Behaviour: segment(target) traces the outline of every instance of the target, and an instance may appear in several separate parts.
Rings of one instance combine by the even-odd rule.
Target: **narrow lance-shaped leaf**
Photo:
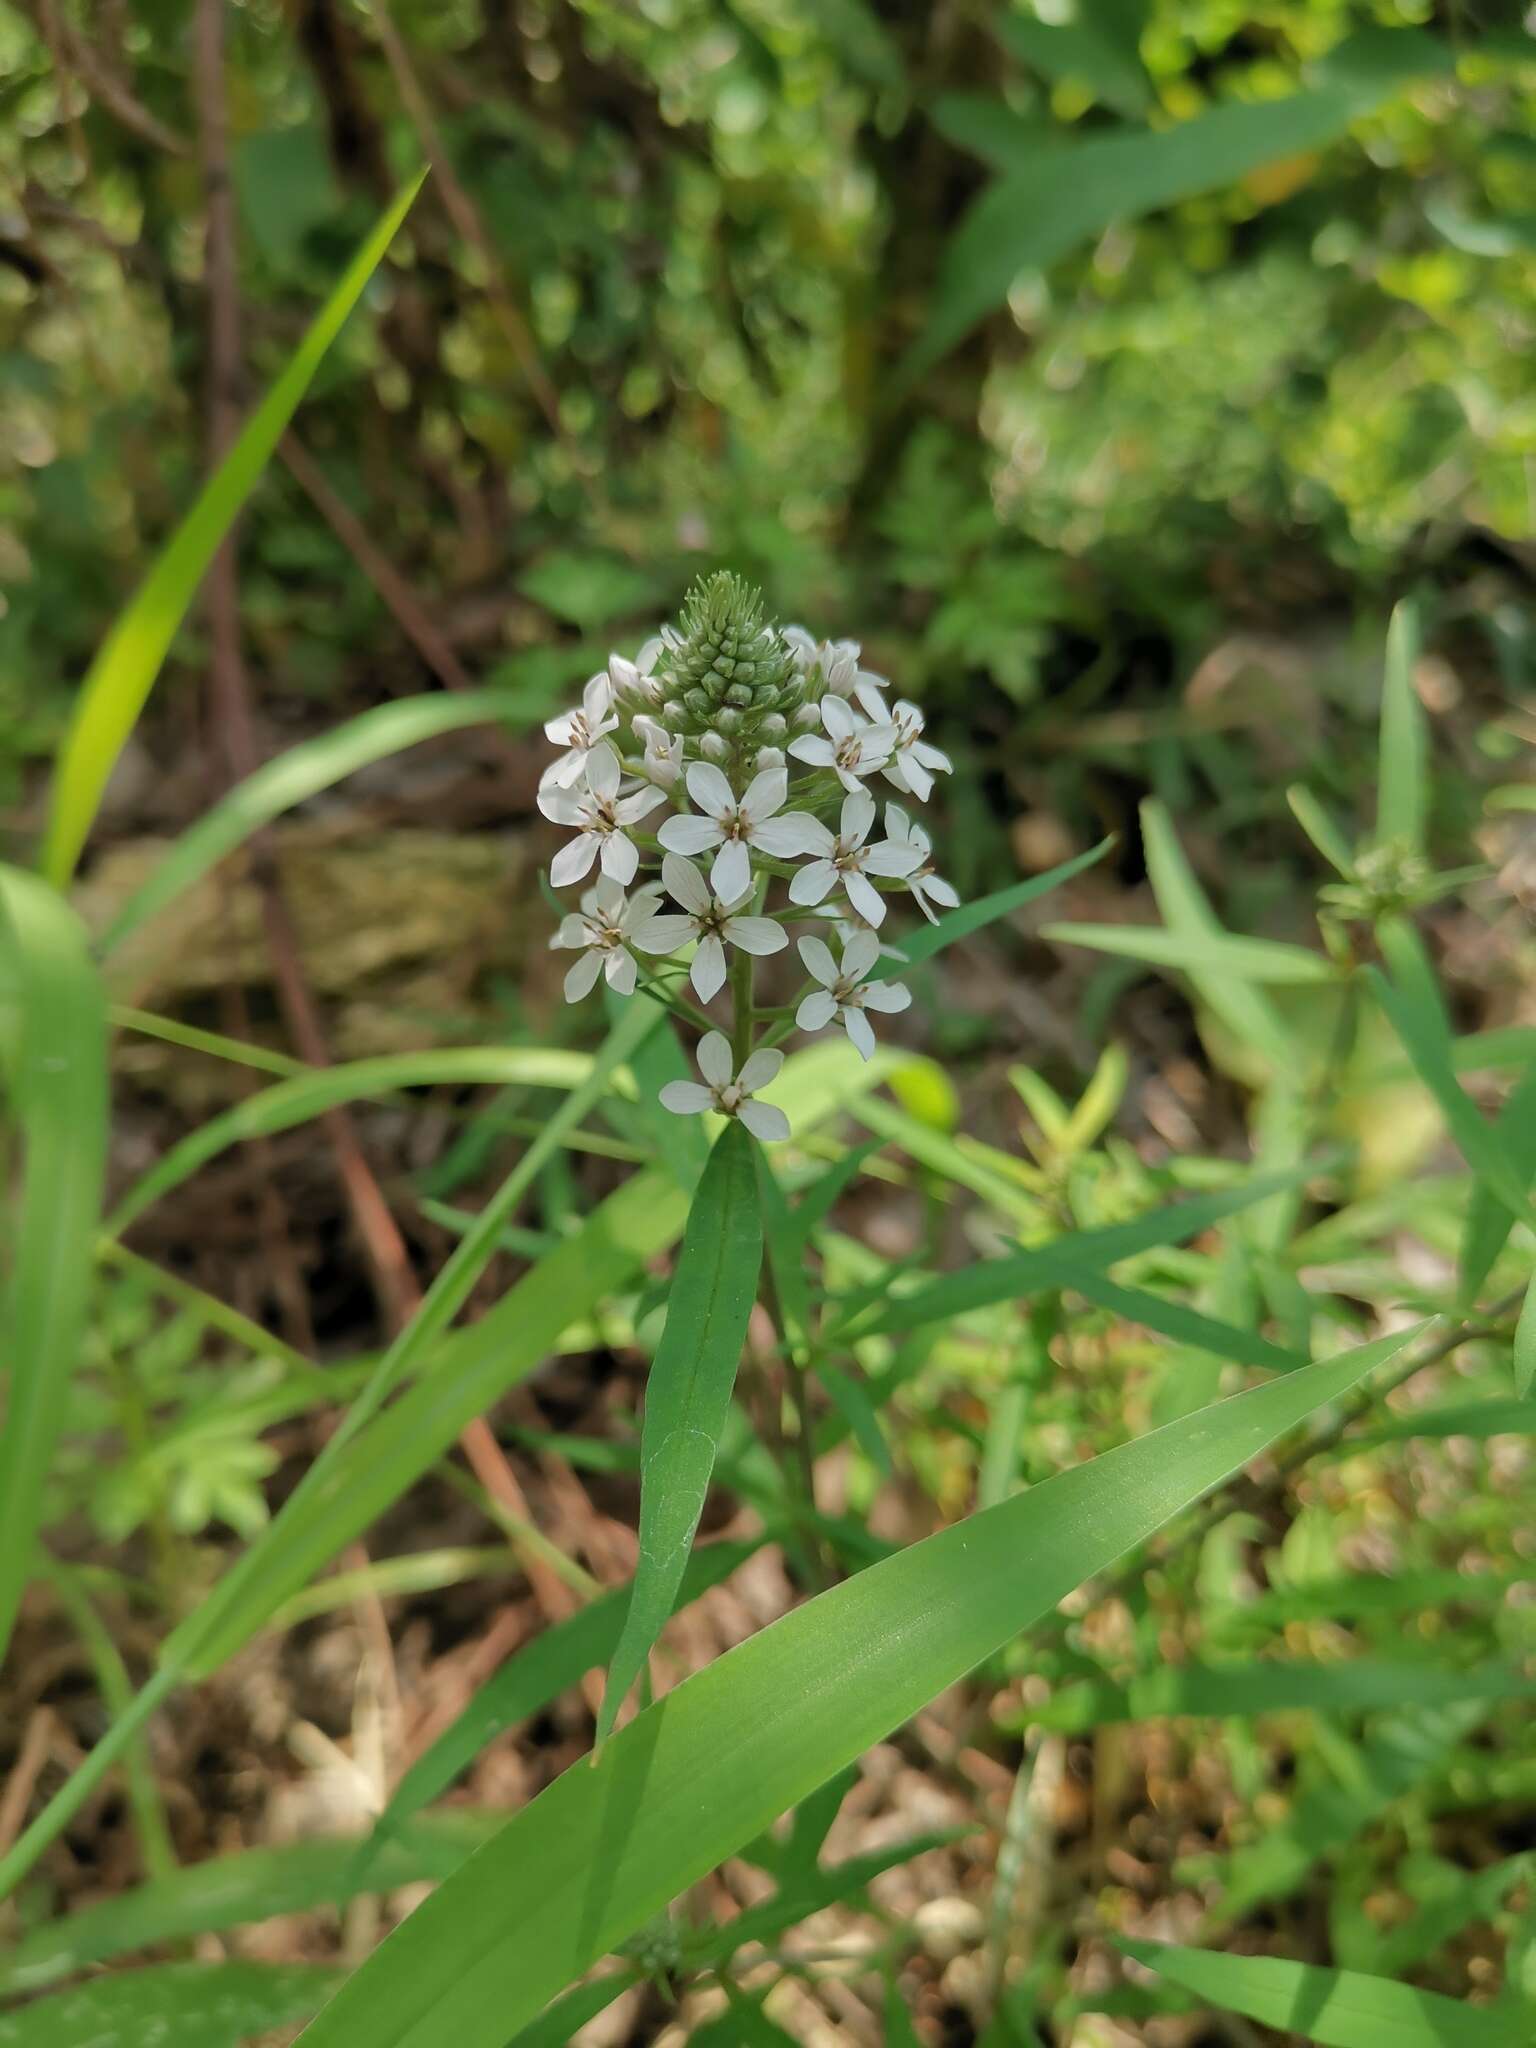
[[[1238,980],[1281,985],[1304,985],[1337,980],[1339,972],[1325,956],[1302,947],[1272,941],[1234,937],[1223,933],[1177,932],[1151,927],[1113,926],[1082,923],[1060,923],[1043,926],[1041,936],[1056,943],[1071,944],[1179,970],[1229,976]]]
[[[1220,1403],[1070,1470],[901,1552],[804,1605],[693,1676],[611,1738],[597,1764],[572,1767],[386,1939],[302,2037],[307,2048],[499,2048],[556,1993],[676,1896],[974,1666],[1325,1402],[1335,1400],[1409,1339],[1403,1332]]]
[[[903,973],[935,956],[950,945],[968,937],[1043,896],[1101,860],[1115,843],[1111,836],[1090,849],[1047,872],[1012,885],[950,911],[935,922],[903,937],[900,960],[880,956],[866,979],[874,982]]]
[[[62,888],[72,874],[112,769],[138,718],[208,566],[270,458],[320,364],[359,299],[410,208],[427,172],[423,170],[403,188],[360,248],[289,361],[109,632],[87,675],[57,765],[42,865],[49,879]]]
[[[1517,1395],[1525,1401],[1536,1388],[1536,1278],[1532,1279],[1526,1294],[1515,1332],[1513,1348],[1514,1381]]]
[[[24,1150],[24,1177],[3,1321],[4,1425],[0,1432],[0,1661],[31,1569],[47,1474],[64,1418],[91,1291],[107,1133],[105,998],[76,915],[46,885],[15,869],[0,869],[0,1066]]]
[[[1459,2003],[1443,1996],[1354,1971],[1326,1969],[1270,1957],[1239,1957],[1122,1938],[1118,1944],[1130,1956],[1202,2000],[1324,2048],[1528,2048],[1530,2026],[1512,2014]]]
[[[242,2048],[254,2037],[308,2017],[324,2002],[341,1974],[323,1966],[227,1961],[173,1963],[107,1975],[36,2002],[0,2022],[0,2048]]]
[[[1479,1181],[1472,1190],[1460,1252],[1459,1305],[1468,1309],[1476,1301],[1509,1236],[1512,1220],[1510,1210]],[[1511,1091],[1495,1123],[1495,1135],[1511,1163],[1519,1188],[1527,1190],[1536,1174],[1536,1060],[1532,1061]]]
[[[1395,843],[1412,852],[1422,851],[1427,797],[1427,738],[1423,711],[1414,686],[1413,673],[1419,649],[1419,627],[1416,607],[1406,600],[1395,608],[1388,629],[1380,725],[1377,818],[1377,838],[1380,843]]]
[[[648,1378],[641,1441],[641,1493],[638,1560],[629,1611],[611,1664],[596,1733],[599,1745],[607,1738],[620,1705],[641,1670],[675,1601],[703,1508],[762,1267],[763,1235],[754,1142],[742,1123],[732,1118],[717,1139],[694,1196],[670,1293],[665,1328]]]

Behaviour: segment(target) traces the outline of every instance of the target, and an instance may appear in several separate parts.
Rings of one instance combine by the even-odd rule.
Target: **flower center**
[[[854,772],[860,764],[862,752],[861,743],[857,735],[850,735],[839,743],[835,751],[835,760],[838,766]]]
[[[737,1082],[733,1081],[715,1091],[716,1103],[721,1112],[728,1115],[735,1115],[743,1098],[743,1092]]]

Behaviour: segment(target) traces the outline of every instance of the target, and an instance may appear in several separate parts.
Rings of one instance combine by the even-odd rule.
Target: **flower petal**
[[[549,943],[551,949],[580,947],[587,943],[588,935],[586,920],[575,913],[569,913],[564,917]]]
[[[865,848],[861,864],[867,872],[888,877],[904,877],[920,865],[923,857],[920,849],[910,841],[904,842],[882,840]]]
[[[781,764],[763,770],[753,777],[742,798],[740,808],[754,827],[782,808],[787,792],[787,778],[785,768]]]
[[[663,848],[679,854],[702,854],[721,842],[722,829],[712,818],[690,814],[680,814],[667,819],[660,827],[657,836]]]
[[[707,913],[711,907],[711,897],[702,875],[692,862],[670,851],[665,855],[662,865],[662,880],[669,894],[687,910],[696,914]]]
[[[912,999],[910,989],[904,984],[888,981],[874,982],[862,991],[864,1007],[891,1015],[909,1008]]]
[[[732,916],[724,926],[724,936],[730,943],[755,956],[762,957],[776,954],[788,948],[788,936],[782,927],[771,918],[758,916]]]
[[[633,957],[623,946],[609,949],[604,970],[606,979],[610,987],[618,994],[629,995],[634,992],[637,980],[637,966]]]
[[[817,767],[831,767],[835,758],[835,751],[831,742],[823,735],[808,733],[796,738],[788,747],[789,754],[800,760]]]
[[[693,988],[702,1002],[709,1002],[725,984],[727,972],[724,948],[719,938],[712,933],[701,940],[695,952],[690,971],[690,978]]]
[[[804,936],[797,943],[797,949],[804,965],[817,982],[827,989],[833,986],[838,978],[837,970],[830,950],[821,938],[814,936]]]
[[[593,988],[603,967],[603,956],[597,949],[591,949],[581,955],[568,971],[564,980],[564,994],[566,1002],[575,1002],[583,999]]]
[[[537,797],[538,808],[545,817],[560,825],[575,826],[580,823],[582,813],[579,799],[551,781],[548,773],[540,785]],[[575,757],[567,756],[567,761]]]
[[[841,1019],[848,1037],[865,1060],[871,1059],[876,1049],[876,1041],[871,1025],[861,1009],[854,1007],[845,1007],[841,1013]]]
[[[844,946],[841,973],[842,980],[861,981],[874,964],[879,954],[879,940],[873,931],[860,931],[853,935]]]
[[[550,880],[555,887],[563,887],[580,879],[589,872],[597,853],[597,840],[592,834],[582,832],[557,853],[551,865]]]
[[[751,886],[750,860],[746,843],[739,839],[729,839],[722,843],[711,868],[710,885],[716,897],[723,902],[733,902],[745,895]]]
[[[626,885],[632,880],[638,868],[638,849],[622,832],[614,831],[603,839],[601,862],[603,873]]]
[[[822,699],[820,709],[823,725],[834,742],[839,742],[853,736],[860,728],[861,722],[849,704],[840,696],[827,696]]]
[[[790,1124],[784,1112],[776,1106],[748,1099],[742,1102],[737,1113],[740,1121],[758,1139],[765,1142],[778,1142],[788,1139],[791,1134]]]
[[[751,1053],[745,1061],[737,1078],[738,1084],[745,1093],[752,1093],[770,1084],[777,1076],[784,1063],[784,1054],[776,1049],[764,1048]]]
[[[647,953],[670,954],[695,937],[696,927],[694,920],[688,916],[675,914],[658,914],[650,919],[633,934],[634,942]]]
[[[697,1064],[706,1081],[717,1087],[726,1087],[732,1078],[732,1060],[730,1044],[723,1032],[711,1031],[701,1039],[696,1052]]]
[[[927,801],[933,789],[933,779],[925,766],[917,759],[914,747],[893,757],[885,766],[884,772],[894,785],[906,789],[920,801]]]
[[[689,1081],[671,1081],[660,1090],[659,1100],[663,1107],[676,1114],[699,1114],[712,1108],[713,1098],[708,1088]]]
[[[620,758],[611,745],[605,741],[591,749],[587,759],[587,784],[594,794],[603,798],[611,798],[617,793],[621,778]]]
[[[853,791],[845,797],[841,809],[839,824],[839,838],[844,848],[854,848],[863,844],[875,822],[876,806],[874,798],[862,787],[856,785]]]
[[[608,920],[617,923],[622,917],[626,907],[626,899],[623,887],[606,873],[600,876],[594,890],[595,906]]]
[[[838,878],[838,872],[829,860],[817,859],[798,870],[790,881],[789,896],[796,904],[809,905],[820,903],[832,889]]]
[[[812,1032],[824,1029],[836,1015],[837,1005],[832,995],[826,989],[819,989],[807,995],[798,1006],[795,1020],[797,1027],[803,1031]]]
[[[666,791],[653,784],[645,784],[629,793],[617,802],[614,813],[621,824],[630,824],[638,822],[666,800]]]
[[[821,822],[807,812],[788,812],[753,825],[750,842],[753,847],[771,858],[794,858],[807,853],[830,854],[834,843],[832,835]]]
[[[849,901],[869,925],[878,926],[883,922],[886,914],[886,905],[882,896],[861,872],[851,871],[843,876],[845,890]]]
[[[701,811],[718,820],[734,816],[737,806],[734,794],[726,777],[714,763],[700,761],[690,765],[685,776],[689,796]]]

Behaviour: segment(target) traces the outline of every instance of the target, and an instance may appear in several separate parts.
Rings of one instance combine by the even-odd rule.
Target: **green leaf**
[[[1140,1674],[1123,1686],[1099,1680],[1067,1686],[1039,1707],[1007,1718],[1008,1728],[1041,1725],[1073,1734],[1111,1723],[1183,1717],[1230,1718],[1303,1711],[1343,1714],[1406,1706],[1442,1706],[1470,1700],[1524,1699],[1536,1696],[1536,1681],[1509,1665],[1488,1664],[1461,1671],[1430,1663],[1410,1664],[1358,1659],[1327,1663],[1266,1659],[1227,1666],[1200,1664],[1165,1666]]]
[[[1098,1306],[1180,1343],[1210,1352],[1219,1358],[1273,1372],[1288,1372],[1306,1364],[1306,1357],[1278,1346],[1253,1331],[1222,1321],[1146,1290],[1120,1286],[1097,1274],[1084,1273],[1072,1278],[1071,1287]]]
[[[64,1422],[90,1300],[107,1139],[106,1019],[104,994],[76,916],[48,886],[15,869],[0,868],[0,1066],[24,1153],[24,1172],[3,1311],[4,1425],[0,1432],[0,1662],[31,1570],[49,1467]]]
[[[1333,1970],[1267,1957],[1237,1957],[1123,1938],[1117,1944],[1129,1955],[1204,2001],[1326,2048],[1521,2048],[1529,2037],[1515,2016],[1455,2002],[1442,1996],[1357,1972]]]
[[[980,319],[1004,302],[1021,271],[1042,269],[1121,222],[1234,183],[1268,164],[1321,149],[1346,133],[1351,122],[1398,88],[1404,68],[1426,75],[1449,68],[1452,53],[1433,39],[1405,31],[1388,38],[1390,47],[1339,73],[1337,80],[1270,101],[1225,105],[1169,129],[1098,135],[1040,150],[1033,161],[998,178],[976,201],[947,245],[929,324],[897,373],[904,383],[923,373],[959,342]]]
[[[1508,1238],[1512,1222],[1510,1211],[1480,1180],[1473,1187],[1460,1252],[1458,1302],[1464,1309],[1473,1306]],[[1536,1061],[1532,1061],[1511,1091],[1497,1119],[1494,1134],[1511,1163],[1519,1188],[1527,1191],[1536,1175]]]
[[[0,2020],[0,2048],[241,2048],[256,2034],[308,2018],[333,1990],[342,1973],[325,1967],[228,1961],[173,1963],[106,1975],[32,2004]]]
[[[1169,930],[1189,937],[1227,938],[1188,862],[1164,806],[1153,798],[1142,802],[1140,813],[1148,872],[1158,906]],[[1278,1010],[1257,988],[1229,974],[1191,969],[1189,977],[1201,999],[1242,1044],[1256,1049],[1277,1073],[1286,1073],[1296,1062],[1291,1036]]]
[[[384,1851],[366,1878],[356,1871],[356,1844],[348,1840],[307,1841],[240,1852],[185,1866],[169,1876],[89,1905],[20,1937],[0,1966],[0,1989],[11,1993],[38,1989],[89,1964],[195,1934],[219,1930],[277,1914],[305,1912],[341,1903],[363,1891],[386,1891],[408,1883],[446,1878],[484,1841],[495,1817],[463,1812],[417,1820]]]
[[[1065,1597],[1301,1421],[1316,1405],[1336,1399],[1408,1340],[1403,1332],[1235,1397],[1074,1468],[897,1554],[798,1608],[689,1679],[614,1735],[596,1764],[572,1767],[390,1935],[305,2032],[303,2048],[499,2048],[558,1991],[643,1925],[668,1902]]]
[[[463,1712],[406,1771],[362,1852],[368,1860],[420,1810],[446,1790],[490,1740],[534,1714],[612,1656],[630,1601],[630,1588],[622,1587],[590,1604],[565,1621],[543,1632],[480,1686]],[[755,1544],[713,1543],[691,1553],[674,1607],[688,1603],[723,1580],[755,1551]]]
[[[1416,607],[1405,601],[1395,608],[1388,629],[1380,725],[1377,819],[1377,842],[1395,843],[1415,852],[1423,849],[1427,793],[1427,735],[1423,711],[1412,679],[1419,648],[1419,625]]]
[[[1019,14],[1004,15],[995,26],[1000,39],[1026,64],[1053,81],[1085,84],[1096,98],[1133,119],[1146,114],[1153,101],[1147,77],[1136,53],[1135,42],[1107,31],[1093,7],[1083,7],[1076,19],[1054,25]],[[1096,0],[1097,10],[1108,13],[1103,0]]]
[[[601,1745],[675,1603],[705,1500],[757,1289],[764,1248],[756,1149],[747,1128],[733,1117],[721,1132],[698,1184],[669,1293],[666,1324],[648,1377],[642,1431],[638,1562],[626,1621],[610,1667],[596,1737]]]
[[[1046,1288],[1073,1286],[1136,1254],[1158,1247],[1179,1244],[1272,1195],[1302,1183],[1317,1170],[1313,1164],[1287,1172],[1251,1178],[1240,1186],[1200,1195],[1125,1223],[1067,1234],[1048,1243],[947,1274],[887,1303],[864,1333],[906,1331],[1001,1301],[1018,1299]]]
[[[621,1994],[638,1980],[635,1968],[631,1966],[608,1972],[588,1982],[576,1986],[556,2001],[528,2026],[519,2030],[505,2048],[569,2048],[578,2030],[614,2003]]]
[[[1354,857],[1348,843],[1323,807],[1303,785],[1293,785],[1287,791],[1287,800],[1294,815],[1313,845],[1344,879],[1352,879],[1355,871]]]
[[[320,364],[362,294],[425,180],[425,169],[404,187],[360,248],[293,355],[109,632],[85,679],[57,764],[41,866],[59,888],[68,883],[93,821],[111,771],[144,706],[166,654],[211,561],[265,467]]]
[[[1517,1395],[1523,1400],[1528,1399],[1536,1388],[1536,1278],[1532,1279],[1526,1294],[1514,1337],[1513,1348],[1514,1383]],[[1532,1411],[1532,1424],[1536,1427],[1536,1410]]]
[[[432,694],[377,706],[310,740],[295,745],[239,783],[177,838],[162,861],[119,909],[97,944],[103,958],[212,870],[220,860],[276,818],[363,767],[448,732],[483,723],[521,724],[527,693],[502,688],[469,692]]]
[[[934,923],[904,937],[900,960],[880,956],[867,978],[871,982],[906,973],[910,968],[926,962],[948,946],[970,936],[1055,889],[1103,858],[1115,843],[1112,835],[1087,851],[1045,873],[1010,886],[948,912]]]
[[[1515,1216],[1536,1226],[1522,1180],[1496,1129],[1491,1128],[1455,1076],[1451,1029],[1431,963],[1416,930],[1396,918],[1382,921],[1376,936],[1391,973],[1390,981],[1376,968],[1367,969],[1372,988],[1419,1076],[1440,1107],[1453,1140],[1476,1177]]]
[[[1079,923],[1059,923],[1043,926],[1040,936],[1057,943],[1081,945],[1100,951],[1189,972],[1233,977],[1238,980],[1283,985],[1304,985],[1337,981],[1339,971],[1327,957],[1299,946],[1266,940],[1231,937],[1223,933],[1165,930],[1153,927],[1114,926]]]
[[[892,1979],[887,1983],[884,2013],[884,2032],[885,2048],[922,2048],[896,1981]]]

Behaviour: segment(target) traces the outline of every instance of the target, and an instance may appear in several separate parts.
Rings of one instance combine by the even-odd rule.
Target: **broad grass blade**
[[[1243,1465],[1320,1404],[1337,1399],[1412,1334],[1399,1333],[1213,1406],[1071,1470],[913,1546],[820,1596],[717,1660],[613,1736],[595,1765],[571,1768],[387,1939],[301,2037],[307,2048],[497,2048],[547,2001],[700,1877],[1066,1596]]]
[[[597,1727],[597,1742],[603,1744],[675,1601],[706,1496],[757,1289],[763,1254],[763,1231],[754,1140],[734,1117],[718,1137],[695,1193],[670,1289],[665,1327],[648,1377],[642,1431],[638,1562],[626,1621],[613,1656]]]
[[[31,1571],[48,1472],[64,1421],[91,1295],[107,1135],[106,1018],[104,994],[77,917],[47,885],[15,869],[0,868],[0,1067],[25,1159],[4,1311],[4,1426],[0,1433],[0,1661]]]
[[[42,859],[44,873],[58,888],[67,885],[88,834],[112,769],[138,718],[208,566],[265,467],[325,355],[358,302],[424,181],[424,170],[401,190],[353,259],[293,355],[109,632],[87,675],[57,765]]]
[[[1203,1664],[1159,1667],[1122,1684],[1094,1680],[1065,1687],[1039,1707],[1009,1718],[1009,1727],[1037,1725],[1074,1733],[1109,1724],[1181,1717],[1236,1718],[1301,1711],[1352,1714],[1408,1706],[1438,1707],[1468,1701],[1536,1698],[1536,1681],[1510,1665],[1486,1664],[1459,1671],[1428,1662],[1410,1664],[1359,1658],[1330,1663],[1263,1659],[1224,1666]]]
[[[1073,1289],[1100,1307],[1180,1343],[1207,1351],[1217,1358],[1273,1372],[1289,1372],[1308,1363],[1305,1356],[1278,1346],[1252,1330],[1209,1316],[1146,1290],[1121,1286],[1098,1274],[1081,1274],[1070,1283]]]
[[[37,2002],[0,2021],[0,2043],[6,2048],[137,2048],[152,2042],[156,2048],[242,2048],[256,2035],[309,2018],[335,1987],[341,1973],[325,1966],[226,1961],[172,1963],[107,1975]]]
[[[241,782],[176,839],[161,863],[121,907],[97,943],[103,958],[205,876],[219,861],[277,817],[367,765],[448,732],[495,721],[512,722],[525,712],[526,695],[501,688],[470,692],[433,694],[378,706],[313,739],[297,744]]]
[[[1380,724],[1377,806],[1377,840],[1383,844],[1391,842],[1417,853],[1423,849],[1428,791],[1426,721],[1412,678],[1420,641],[1417,608],[1407,600],[1395,607],[1388,628]]]
[[[1145,927],[1060,923],[1043,926],[1040,937],[1184,971],[1277,985],[1305,985],[1338,980],[1338,969],[1322,954],[1285,943],[1195,931],[1182,932]]]
[[[1272,1957],[1230,1956],[1120,1937],[1119,1945],[1128,1955],[1202,2000],[1323,2048],[1529,2048],[1529,2025],[1512,2014],[1459,2003],[1443,1996],[1354,1971],[1327,1969]]]

